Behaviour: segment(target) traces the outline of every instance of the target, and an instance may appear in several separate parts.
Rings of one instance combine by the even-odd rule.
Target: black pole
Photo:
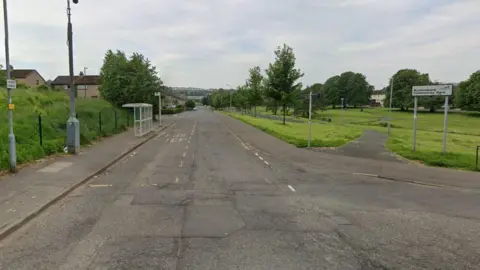
[[[100,136],[102,132],[102,123],[101,112],[99,112],[99,132]]]
[[[118,126],[117,116],[117,112],[115,108],[114,110],[114,114],[115,120],[114,119],[115,126],[115,130],[117,130]]]
[[[43,136],[42,123],[42,119],[41,115],[38,115],[38,125],[39,137],[40,145],[43,146]]]

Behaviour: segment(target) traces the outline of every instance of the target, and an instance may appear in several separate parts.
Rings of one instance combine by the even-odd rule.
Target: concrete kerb
[[[161,131],[173,125],[175,122],[160,128],[155,129],[146,139],[136,145],[125,151],[121,154],[109,162],[104,166],[92,174],[78,182],[74,184],[65,190],[60,194],[54,198],[50,200],[45,202],[39,207],[30,212],[24,216],[20,218],[15,222],[0,231],[0,240],[4,239],[11,234],[19,229],[24,225],[39,215],[44,211],[57,202],[65,197],[70,193],[96,176],[102,173],[130,153],[146,143],[155,137],[159,131]]]

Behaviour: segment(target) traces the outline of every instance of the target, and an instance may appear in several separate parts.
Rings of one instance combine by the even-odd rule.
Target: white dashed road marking
[[[266,161],[263,162],[267,165],[268,165],[270,164]]]
[[[263,161],[264,160],[263,157],[259,156],[259,159]]]
[[[111,187],[114,185],[108,184],[91,184],[93,185],[89,185],[89,187]]]
[[[294,188],[290,185],[288,185],[289,189],[293,192],[296,192]]]

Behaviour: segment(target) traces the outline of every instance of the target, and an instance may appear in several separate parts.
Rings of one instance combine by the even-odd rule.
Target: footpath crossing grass
[[[263,131],[279,138],[298,147],[307,147],[308,143],[308,129],[306,124],[302,123],[291,123],[287,122],[284,126],[280,121],[274,121],[262,118],[256,118],[251,116],[238,114],[239,113],[231,113],[230,115],[235,118],[253,126]],[[335,147],[343,145],[361,136],[363,132],[362,128],[351,126],[339,126],[323,124],[312,124],[312,132],[311,145],[314,147]]]
[[[442,112],[435,113],[419,112],[417,123],[417,143],[416,152],[413,152],[413,111],[408,112],[392,111],[392,129],[386,147],[391,151],[405,158],[417,161],[428,165],[455,168],[469,170],[475,170],[476,154],[476,148],[480,143],[480,113],[472,113],[450,112],[448,118],[447,155],[442,155],[443,139],[443,122],[444,116]],[[353,109],[348,110],[332,109],[321,112],[319,111],[314,114],[314,120],[325,119],[331,119],[332,123],[314,124],[312,130],[312,146],[319,147],[340,146],[359,137],[367,129],[372,129],[386,133],[386,120],[389,115],[388,109],[382,108]],[[305,147],[307,143],[308,129],[306,123],[289,123],[284,126],[279,121],[234,114],[232,116],[299,147]],[[260,107],[259,111],[265,113],[264,109]]]

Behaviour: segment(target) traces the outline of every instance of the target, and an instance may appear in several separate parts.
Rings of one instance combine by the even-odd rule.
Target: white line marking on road
[[[266,161],[263,162],[267,165],[268,165],[270,164]]]
[[[185,148],[186,149],[188,150],[188,143]]]
[[[93,185],[89,185],[89,187],[111,187],[114,185],[108,184],[91,184]]]
[[[256,156],[260,156],[259,155],[256,151],[255,154]]]
[[[267,179],[269,178],[264,178],[264,179],[267,183],[271,184],[271,182]]]
[[[178,183],[179,181],[178,175],[177,177],[176,175],[175,183]]]
[[[378,178],[379,176],[374,174],[362,173],[352,173],[355,175],[359,175],[373,177]]]
[[[294,188],[290,185],[288,185],[289,189],[293,192],[296,192]]]
[[[263,157],[259,156],[258,157],[259,159],[263,161],[264,160]]]
[[[150,184],[153,186],[158,186],[158,184]]]
[[[186,152],[183,152],[182,157],[185,158],[186,154]]]
[[[165,132],[161,132],[160,134],[155,137],[155,140],[159,140],[158,139],[165,134]]]
[[[172,124],[172,127],[175,127],[176,125],[176,123]]]
[[[178,167],[182,167],[183,165],[183,160],[180,161],[180,166]]]

